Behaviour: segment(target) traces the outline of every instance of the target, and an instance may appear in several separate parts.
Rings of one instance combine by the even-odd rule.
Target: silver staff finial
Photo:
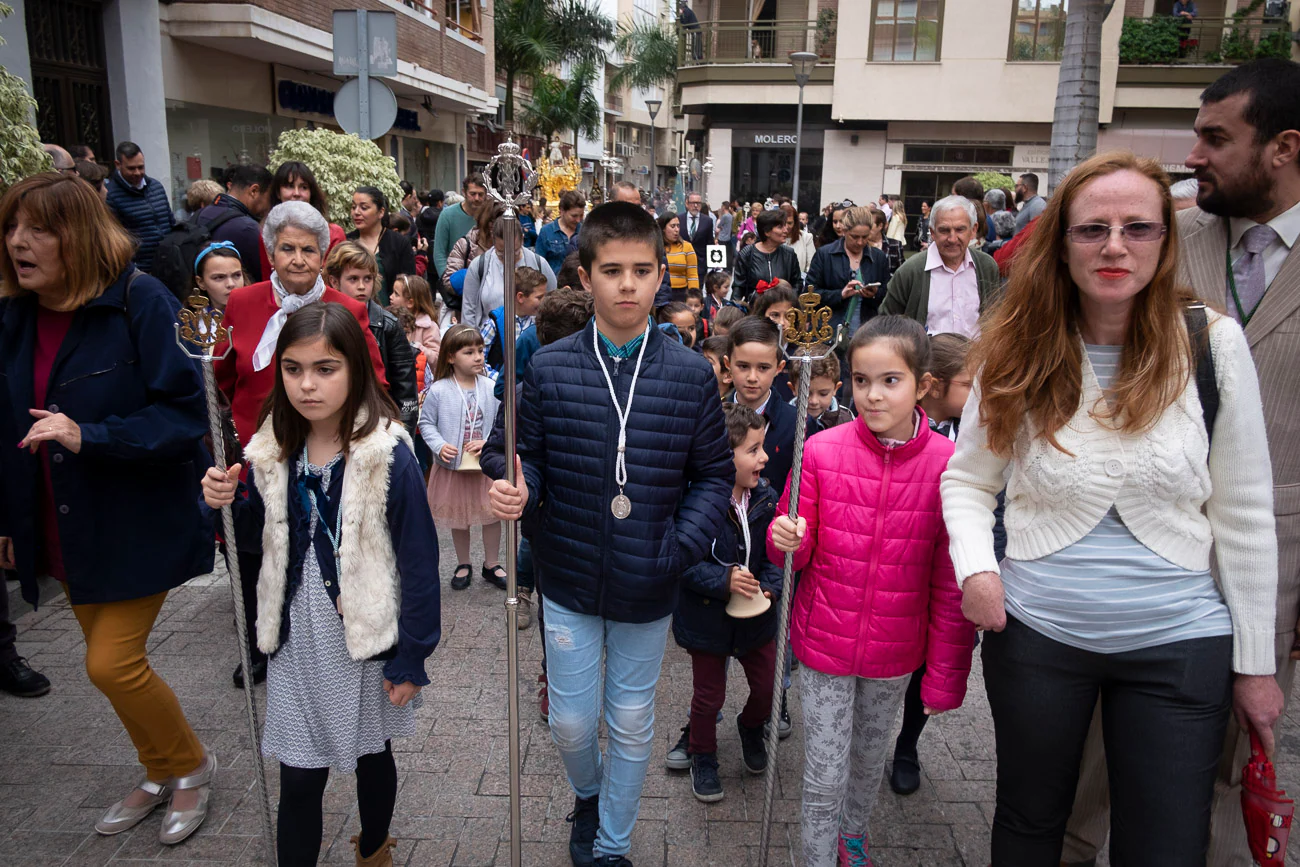
[[[498,146],[498,153],[491,160],[483,173],[488,196],[505,206],[505,215],[514,216],[515,208],[531,200],[538,178],[530,162],[522,156],[520,147],[507,132],[507,139]]]

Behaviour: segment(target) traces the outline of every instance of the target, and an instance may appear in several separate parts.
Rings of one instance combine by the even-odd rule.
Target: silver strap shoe
[[[198,830],[208,814],[212,782],[217,768],[217,761],[215,755],[205,749],[205,761],[202,767],[189,775],[173,779],[171,785],[174,792],[189,790],[199,790],[198,803],[192,810],[176,810],[169,804],[159,837],[161,844],[174,845],[182,842]]]
[[[136,787],[151,796],[146,802],[138,806],[127,806],[125,800],[115,803],[95,824],[95,830],[102,835],[109,836],[121,833],[135,826],[145,819],[159,806],[169,801],[171,794],[170,780],[159,783],[145,780]]]

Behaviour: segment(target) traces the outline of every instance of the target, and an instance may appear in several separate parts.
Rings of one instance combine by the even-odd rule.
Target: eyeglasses
[[[1065,231],[1066,236],[1075,243],[1088,244],[1099,244],[1107,241],[1114,230],[1119,230],[1123,239],[1140,243],[1157,241],[1166,234],[1167,228],[1163,223],[1154,221],[1137,221],[1118,226],[1111,226],[1100,223],[1087,223],[1068,227]]]

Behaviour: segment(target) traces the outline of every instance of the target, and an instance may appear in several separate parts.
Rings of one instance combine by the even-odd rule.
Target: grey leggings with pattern
[[[878,796],[893,728],[908,685],[908,676],[884,680],[825,675],[804,665],[799,669],[806,753],[803,782],[802,819],[803,864],[807,867],[836,867],[839,832],[856,835],[867,834],[869,821]]]

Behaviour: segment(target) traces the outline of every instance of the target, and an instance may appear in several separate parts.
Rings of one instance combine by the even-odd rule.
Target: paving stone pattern
[[[229,679],[237,658],[230,595],[223,573],[194,580],[170,595],[149,642],[151,662],[173,687],[195,728],[220,761],[211,814],[203,828],[181,847],[164,847],[157,840],[161,811],[135,829],[115,837],[99,837],[92,822],[141,777],[135,751],[107,701],[88,683],[83,666],[84,641],[63,596],[19,617],[19,651],[53,680],[53,692],[37,700],[0,697],[0,865],[23,867],[114,865],[259,865],[263,858],[243,700]],[[418,717],[417,736],[396,743],[400,789],[392,832],[399,841],[395,863],[423,867],[477,867],[509,864],[508,801],[503,594],[476,578],[471,590],[443,592],[443,640],[427,667],[432,681]],[[656,743],[630,856],[636,867],[739,867],[756,864],[764,781],[744,773],[732,718],[743,703],[745,685],[738,667],[733,665],[718,747],[726,799],[708,806],[693,800],[687,774],[665,770],[663,758],[684,723],[691,693],[690,659],[670,639],[656,706]],[[900,799],[884,784],[873,824],[873,855],[879,867],[986,865],[995,775],[994,742],[977,656],[966,706],[931,723],[922,740],[923,784],[918,794]],[[534,699],[540,656],[537,627],[521,633],[521,712],[523,864],[529,867],[569,867],[567,844],[572,795]],[[771,864],[796,865],[802,748],[797,692],[791,691],[795,733],[781,746]],[[336,774],[326,791],[322,864],[353,864],[349,838],[359,832],[353,778]],[[1286,789],[1300,791],[1300,716],[1293,707],[1282,728],[1279,770]],[[455,558],[443,539],[444,588]],[[271,767],[272,804],[276,797],[276,773]]]

